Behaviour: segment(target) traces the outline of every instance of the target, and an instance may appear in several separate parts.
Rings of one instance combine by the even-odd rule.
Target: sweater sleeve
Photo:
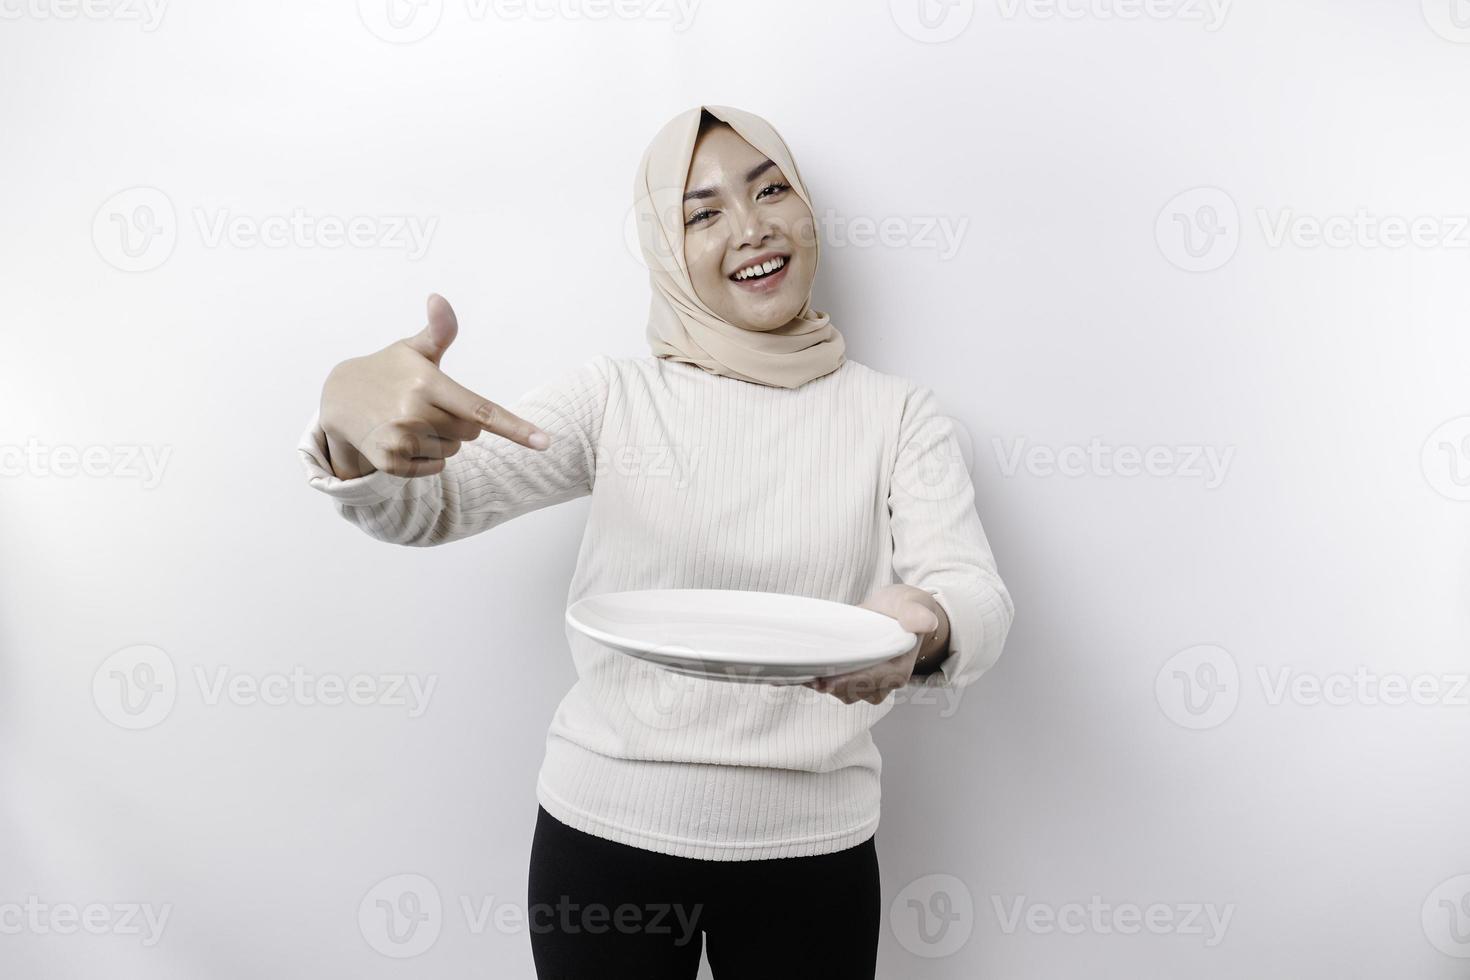
[[[591,493],[596,473],[596,442],[607,403],[612,368],[607,355],[600,354],[549,382],[533,388],[507,407],[551,435],[551,445],[545,450],[532,449],[485,431],[448,460],[440,473],[410,479],[378,471],[346,481],[334,475],[329,465],[326,437],[315,414],[297,445],[309,485],[330,497],[340,515],[377,540],[408,546],[436,546],[480,533],[522,514]]]
[[[997,661],[1014,615],[1012,599],[997,572],[990,546],[976,511],[972,481],[961,452],[954,419],[941,414],[932,390],[916,385],[909,390],[901,421],[897,452],[888,501],[893,542],[893,566],[897,581],[931,591],[948,616],[950,630],[948,655],[933,673],[912,677],[906,687],[945,686],[959,688],[971,683]]]

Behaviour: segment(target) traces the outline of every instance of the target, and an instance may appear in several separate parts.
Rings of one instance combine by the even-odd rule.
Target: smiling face
[[[713,124],[696,141],[686,183],[683,208],[685,229],[684,254],[696,295],[716,314],[741,329],[762,332],[782,327],[797,316],[808,299],[816,269],[817,250],[812,213],[777,166],[724,123]]]

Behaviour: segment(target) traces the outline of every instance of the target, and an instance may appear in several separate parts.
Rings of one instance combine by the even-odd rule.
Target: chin
[[[731,322],[743,329],[755,332],[766,332],[780,328],[792,320],[800,312],[800,305],[783,304],[783,311],[755,313],[755,311],[739,312],[729,318]]]
[[[729,314],[726,319],[745,330],[763,332],[777,329],[785,325],[798,315],[803,304],[795,295],[795,284],[789,284],[781,291],[791,296],[771,296],[763,303],[751,303],[747,296],[733,296]]]

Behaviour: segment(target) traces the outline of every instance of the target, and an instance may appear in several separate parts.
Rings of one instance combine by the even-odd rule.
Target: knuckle
[[[404,431],[395,439],[392,451],[402,456],[409,458],[424,456],[428,447],[425,440],[420,434],[410,431]]]
[[[504,411],[495,403],[487,401],[480,401],[475,405],[473,412],[474,416],[483,426],[494,429],[499,427],[504,421]]]

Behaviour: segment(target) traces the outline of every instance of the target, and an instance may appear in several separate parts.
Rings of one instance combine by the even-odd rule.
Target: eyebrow
[[[749,170],[745,175],[744,179],[747,184],[755,180],[767,170],[775,166],[774,162],[768,159]],[[696,189],[686,193],[682,199],[686,202],[693,199],[702,199],[715,196],[717,192],[714,188],[706,187]]]

